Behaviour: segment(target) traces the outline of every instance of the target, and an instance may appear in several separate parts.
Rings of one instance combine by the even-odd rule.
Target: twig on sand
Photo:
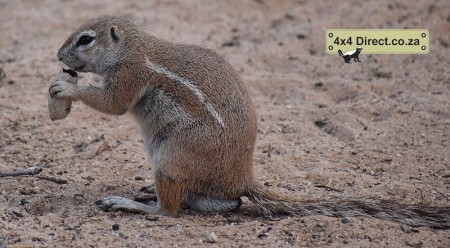
[[[331,187],[326,185],[319,184],[315,184],[314,186],[319,188],[323,188],[330,191],[334,191],[339,193],[343,193],[343,191],[336,188]]]
[[[42,168],[36,167],[32,167],[30,168],[22,169],[11,172],[2,172],[0,173],[0,177],[11,177],[27,175],[35,175],[40,173],[41,171],[42,173]],[[67,182],[67,180],[52,177],[44,176],[37,176],[37,178],[54,182],[60,184],[66,184]]]
[[[66,184],[67,182],[67,180],[63,179],[56,178],[52,177],[44,176],[38,176],[39,179],[46,180],[54,182],[58,184]]]
[[[2,104],[0,104],[0,107],[3,108],[11,110],[15,110],[13,111],[17,110],[13,107]]]
[[[28,175],[34,175],[39,174],[42,170],[42,168],[36,167],[32,167],[30,168],[22,169],[11,172],[2,172],[0,173],[0,177],[10,177]]]

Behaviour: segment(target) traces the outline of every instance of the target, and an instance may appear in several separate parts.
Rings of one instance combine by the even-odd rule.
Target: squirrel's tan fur
[[[76,30],[67,40],[58,52],[58,58],[69,67],[81,72],[93,72],[104,77],[104,84],[100,87],[75,85],[58,81],[51,85],[50,94],[57,99],[79,100],[99,111],[111,114],[121,114],[131,112],[140,125],[153,170],[158,204],[154,206],[145,205],[117,196],[108,197],[99,203],[103,209],[155,213],[167,213],[176,215],[183,200],[196,211],[219,212],[237,210],[241,204],[240,197],[246,196],[257,205],[261,215],[289,214],[296,215],[324,214],[330,216],[369,216],[401,222],[414,226],[421,225],[442,228],[450,228],[450,208],[419,205],[402,205],[391,201],[362,199],[333,199],[305,200],[280,194],[270,190],[255,180],[253,173],[252,160],[257,130],[255,111],[247,91],[238,74],[224,59],[213,51],[196,46],[171,43],[147,33],[127,18],[115,17],[102,17],[88,22]]]

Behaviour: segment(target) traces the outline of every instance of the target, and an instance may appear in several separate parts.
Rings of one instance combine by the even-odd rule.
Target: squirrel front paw
[[[49,88],[49,92],[51,97],[57,99],[76,100],[77,85],[74,84],[69,82],[57,80],[51,84]]]

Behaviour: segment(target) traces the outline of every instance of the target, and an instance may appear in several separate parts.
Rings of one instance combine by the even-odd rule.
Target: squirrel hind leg
[[[232,199],[220,199],[206,196],[199,194],[188,193],[186,199],[185,199],[187,204],[193,209],[197,211],[213,213],[211,212],[231,212],[237,210],[242,205],[242,201],[240,198]]]
[[[156,193],[161,211],[170,215],[175,216],[177,215],[181,205],[182,205],[183,201],[186,191],[186,186],[187,186],[185,182],[175,181],[170,177],[158,171],[155,176],[155,187]]]

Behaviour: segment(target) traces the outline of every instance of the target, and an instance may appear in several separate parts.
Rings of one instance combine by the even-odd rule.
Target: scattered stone
[[[319,127],[317,128],[322,128],[326,126],[327,124],[326,122],[321,120],[318,120],[314,122],[315,126]]]
[[[226,218],[227,222],[230,223],[241,223],[243,222],[240,218],[233,216],[229,216],[231,217]]]
[[[409,246],[415,248],[421,248],[423,246],[423,242],[421,241],[420,241],[416,243],[409,242],[408,240],[405,240],[405,243]]]
[[[222,45],[222,47],[228,47],[239,46],[240,44],[240,38],[237,36],[233,36],[231,40],[227,42],[224,42]]]
[[[323,82],[319,82],[321,81],[317,82],[314,84],[315,89],[316,88],[322,88],[320,87],[324,86]]]
[[[285,15],[285,18],[289,20],[293,20],[296,18],[294,16],[288,13],[288,14]]]
[[[296,35],[297,39],[305,39],[306,37],[306,35],[301,33]]]
[[[114,231],[118,231],[120,227],[119,224],[116,223],[112,225],[112,230]]]
[[[280,217],[276,216],[272,216],[267,218],[271,221],[280,221],[283,219]]]
[[[206,242],[211,243],[217,243],[218,239],[218,238],[214,232],[210,232],[207,236],[206,238]]]
[[[84,178],[89,181],[91,182],[96,180],[95,179],[93,176],[92,176],[90,175]]]
[[[13,214],[17,217],[22,218],[20,217],[24,217],[24,216],[20,211],[14,209],[10,212]]]
[[[450,178],[450,170],[446,171],[443,173],[442,178]]]
[[[405,224],[402,224],[401,226],[401,230],[406,233],[409,233],[413,231],[413,228],[412,227]]]
[[[348,218],[344,217],[341,221],[341,223],[346,224],[350,223],[350,220]]]
[[[119,236],[123,239],[128,239],[129,237],[129,236],[121,232],[120,231]]]
[[[153,221],[158,221],[159,220],[159,216],[146,215],[146,220]]]
[[[99,145],[97,149],[95,154],[98,155],[103,152],[106,151],[108,151],[112,149],[112,148],[107,141],[105,141],[100,145]]]
[[[260,233],[258,236],[258,238],[264,238],[268,237],[268,234],[266,233]]]
[[[386,79],[392,78],[392,72],[390,71],[380,71],[379,69],[376,69],[372,70],[372,75],[373,75],[378,78],[388,78]]]
[[[78,144],[73,146],[74,150],[77,152],[82,152],[89,144],[89,143],[82,141],[84,142],[82,142]]]
[[[32,237],[32,241],[35,242],[40,242],[45,241],[45,239],[41,237]]]
[[[23,206],[29,203],[31,203],[25,199],[21,199],[20,201],[20,205]]]
[[[273,182],[265,182],[264,185],[265,186],[269,187],[273,186]]]
[[[440,37],[439,41],[442,46],[446,48],[450,47],[449,46],[449,44],[448,40],[442,37]]]
[[[325,223],[323,222],[318,222],[316,226],[321,227],[325,227]]]
[[[0,67],[0,81],[2,81],[5,77],[6,79],[6,74],[3,69],[4,68]]]
[[[141,176],[137,176],[136,175],[135,180],[143,180],[145,179]]]
[[[317,50],[312,48],[311,48],[307,51],[309,51],[310,55],[316,55],[317,54]]]

